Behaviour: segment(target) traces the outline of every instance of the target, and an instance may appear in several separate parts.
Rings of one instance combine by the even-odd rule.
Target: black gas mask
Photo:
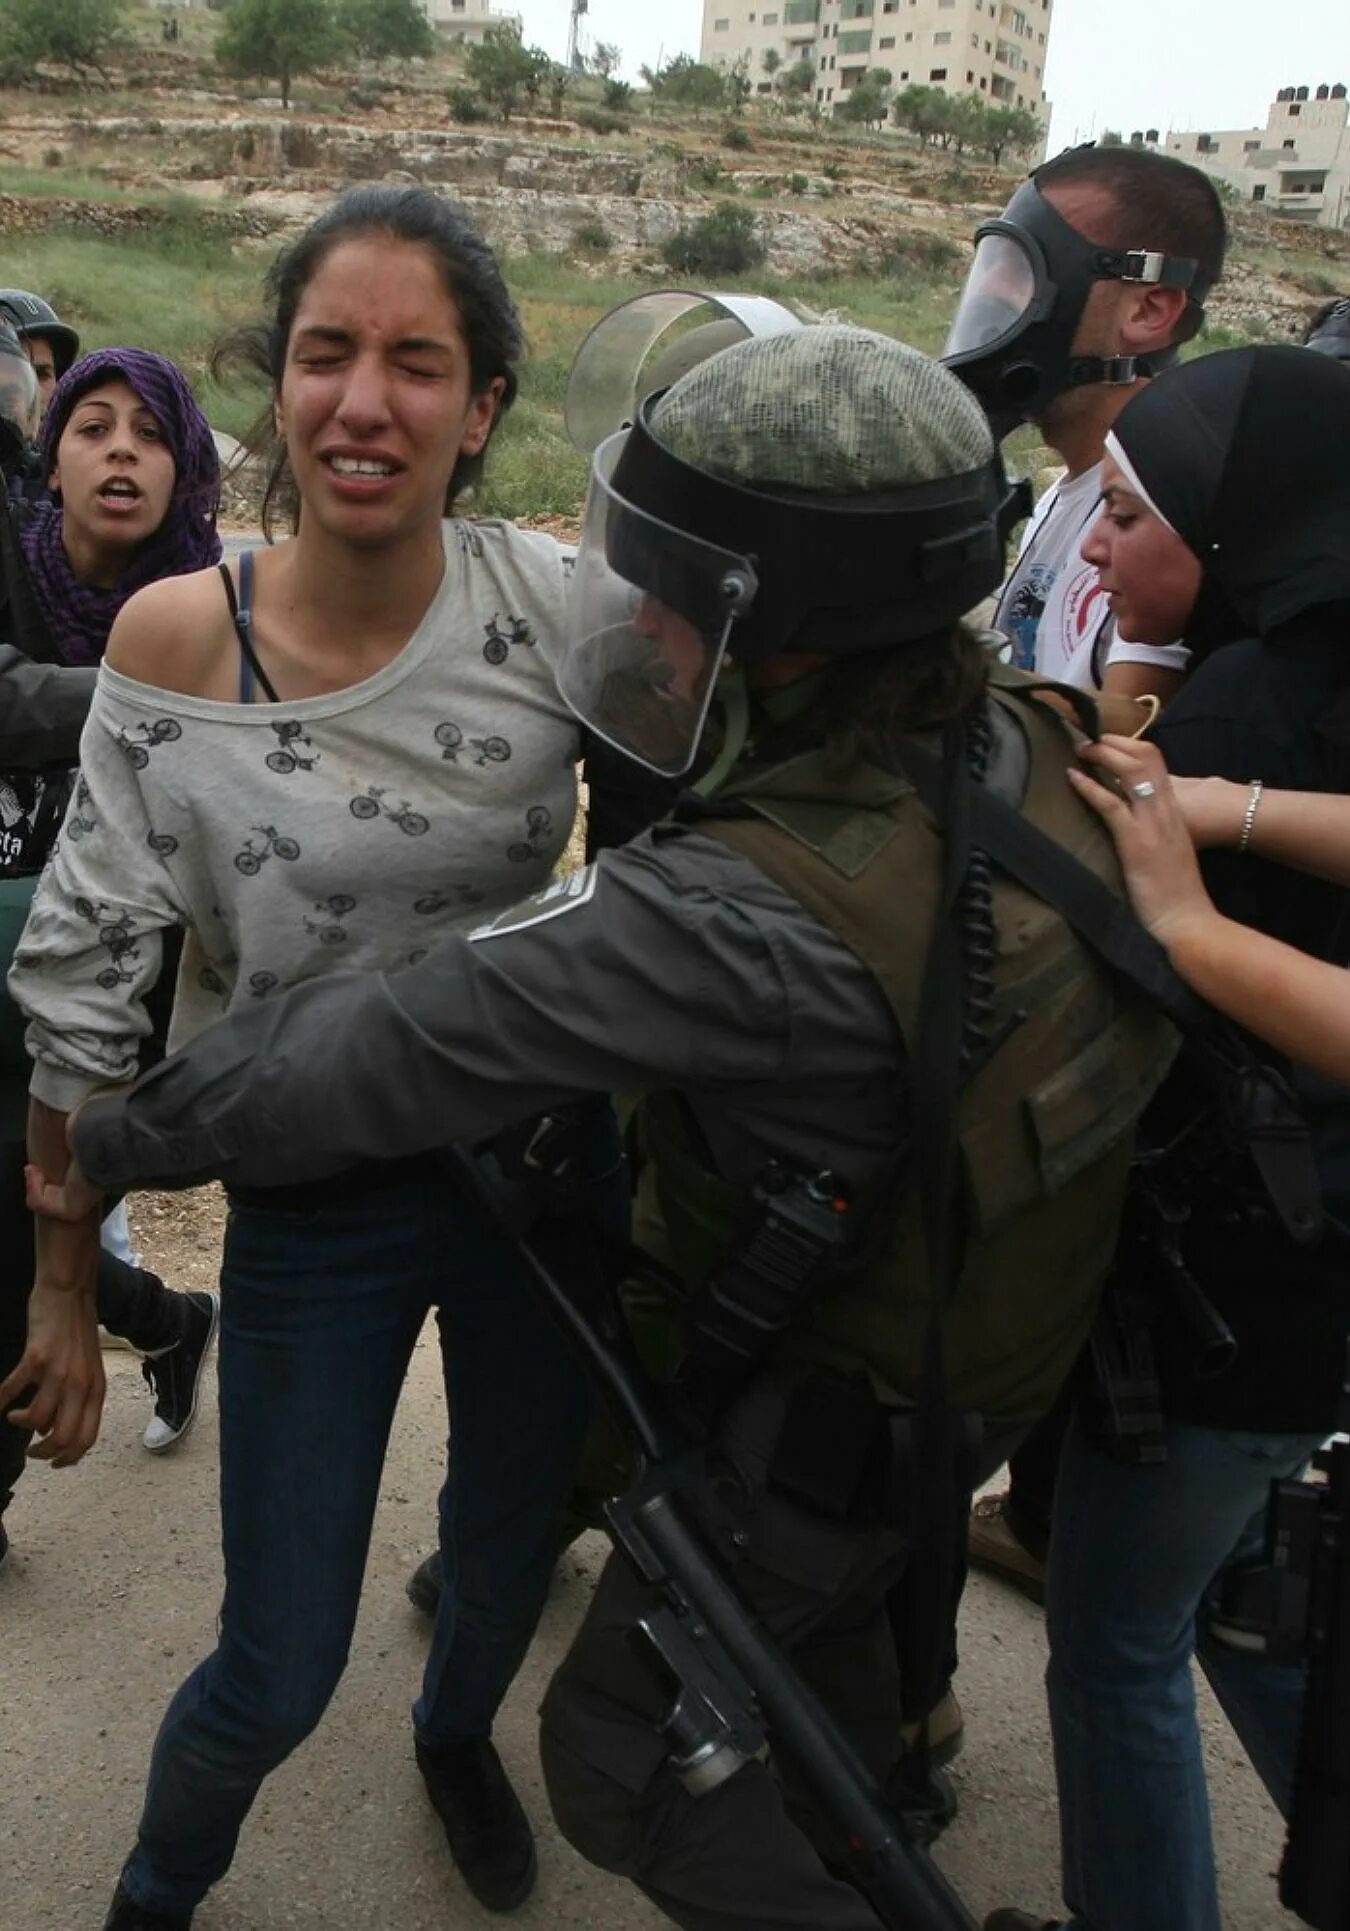
[[[979,398],[1000,441],[1025,422],[1037,419],[1055,397],[1074,386],[1129,383],[1158,371],[1177,359],[1176,347],[1148,355],[1076,356],[1072,346],[1094,282],[1111,279],[1185,290],[1193,303],[1202,304],[1212,279],[1196,259],[1169,256],[1147,249],[1122,249],[1089,241],[1059,214],[1031,178],[1020,187],[1000,216],[977,229],[975,255],[942,358]]]

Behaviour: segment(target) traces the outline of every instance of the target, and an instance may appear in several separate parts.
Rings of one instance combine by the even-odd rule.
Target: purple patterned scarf
[[[127,382],[157,419],[175,461],[175,483],[163,523],[134,553],[115,587],[108,590],[83,583],[75,576],[61,539],[63,512],[59,501],[47,498],[34,505],[21,528],[21,542],[37,596],[56,646],[68,664],[94,664],[101,660],[114,619],[133,593],[153,581],[202,569],[220,560],[221,544],[215,528],[220,482],[219,463],[211,430],[180,369],[155,353],[131,348],[111,348],[93,352],[76,362],[58,384],[43,423],[39,447],[44,476],[51,474],[57,448],[74,406],[84,395],[119,377]]]

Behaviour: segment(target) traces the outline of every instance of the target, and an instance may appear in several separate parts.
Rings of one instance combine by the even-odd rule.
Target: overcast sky
[[[1130,0],[1057,0],[1047,82],[1054,109],[1052,148],[1110,127],[1125,133],[1149,127],[1204,130],[1264,125],[1266,107],[1280,86],[1350,81],[1350,6],[1343,0]],[[586,25],[590,38],[616,42],[624,52],[623,72],[636,79],[638,67],[682,51],[698,53],[702,0],[591,0]],[[566,48],[570,0],[503,0],[523,13],[526,38],[561,56]]]

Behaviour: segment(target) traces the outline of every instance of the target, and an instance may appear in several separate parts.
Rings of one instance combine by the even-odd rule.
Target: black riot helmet
[[[1332,303],[1315,317],[1305,338],[1305,346],[1321,354],[1350,363],[1350,299],[1341,299]]]
[[[8,322],[0,318],[0,472],[10,481],[27,472],[41,411],[41,399],[36,374],[16,333]]]
[[[51,342],[56,375],[58,379],[65,374],[79,354],[80,338],[73,328],[61,322],[52,306],[44,299],[29,292],[17,289],[0,289],[0,316],[7,320],[21,340],[31,336],[42,338]]]
[[[1146,245],[1151,237],[1141,233],[1137,248],[1094,243],[1067,221],[1046,197],[1034,173],[1016,192],[1000,216],[977,228],[973,261],[942,357],[978,396],[1000,441],[1022,423],[1038,418],[1055,397],[1073,387],[1100,384],[1129,384],[1176,361],[1176,345],[1150,355],[1076,356],[1073,341],[1094,283],[1110,279],[1183,290],[1199,312],[1215,276],[1197,257],[1170,254]]]
[[[716,680],[725,659],[749,663],[786,651],[829,657],[905,644],[948,628],[998,585],[1004,564],[997,524],[1008,485],[986,421],[970,395],[933,360],[888,338],[855,328],[823,326],[743,342],[709,358],[672,387],[643,401],[631,427],[608,438],[596,452],[557,675],[561,693],[586,724],[621,751],[674,776],[691,765]]]

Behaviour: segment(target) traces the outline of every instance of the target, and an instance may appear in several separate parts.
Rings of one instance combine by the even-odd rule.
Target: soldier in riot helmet
[[[37,378],[16,332],[0,316],[0,423],[3,427],[3,441],[0,445],[0,467],[7,480],[26,466],[41,416],[41,399]]]
[[[1114,908],[1118,876],[1108,838],[1064,780],[1076,754],[1069,726],[991,662],[960,619],[998,581],[1002,472],[984,415],[960,383],[917,351],[860,329],[826,326],[739,344],[697,366],[597,450],[558,685],[586,725],[657,770],[688,771],[704,738],[703,777],[673,819],[398,975],[322,979],[219,1022],[127,1096],[90,1101],[73,1130],[79,1164],[98,1185],[298,1179],[498,1131],[580,1092],[644,1091],[641,1127],[690,1299],[680,1388],[708,1434],[710,1479],[696,1490],[741,1586],[880,1777],[899,1752],[900,1707],[886,1597],[916,1544],[930,1557],[965,1519],[959,1484],[992,1464],[1047,1405],[1083,1342],[1114,1241],[1135,1116],[1170,1061],[1171,1031],[1141,995],[1105,969],[1047,901],[989,864],[963,827],[1012,824],[1061,860],[1070,847]],[[544,1704],[543,1760],[557,1819],[585,1856],[628,1875],[679,1924],[868,1927],[881,1922],[862,1893],[832,1874],[795,1799],[791,1764],[748,1761],[699,1797],[679,1781],[658,1728],[667,1694],[627,1643],[645,1589],[615,1558]],[[858,1227],[807,1295],[790,1267],[770,1282],[754,1244],[764,1201],[800,1190],[826,1219]],[[778,1311],[751,1346],[749,1304],[727,1293],[729,1332],[709,1313],[708,1281],[727,1287],[731,1254]],[[917,1171],[940,1154],[962,1205],[950,1233],[926,1224]],[[958,1472],[948,1401],[983,1420],[988,1447]],[[927,1369],[930,1306],[945,1309],[942,1426]],[[917,1394],[924,1443],[947,1442],[949,1465],[909,1464],[902,1453]],[[79,1169],[45,1210],[79,1206]],[[935,1493],[956,1497],[946,1524],[932,1521]]]
[[[39,416],[44,413],[59,380],[72,365],[80,351],[80,338],[74,329],[61,321],[51,304],[41,297],[20,289],[0,289],[0,315],[12,326],[35,372],[40,396]]]
[[[30,588],[17,534],[23,496],[40,474],[34,445],[43,409],[37,376],[14,329],[0,314],[0,747],[6,755],[18,748],[23,757],[35,746],[40,758],[51,750],[45,734],[50,711],[73,754],[92,688],[93,671],[57,669],[35,661],[51,654],[50,640]]]

